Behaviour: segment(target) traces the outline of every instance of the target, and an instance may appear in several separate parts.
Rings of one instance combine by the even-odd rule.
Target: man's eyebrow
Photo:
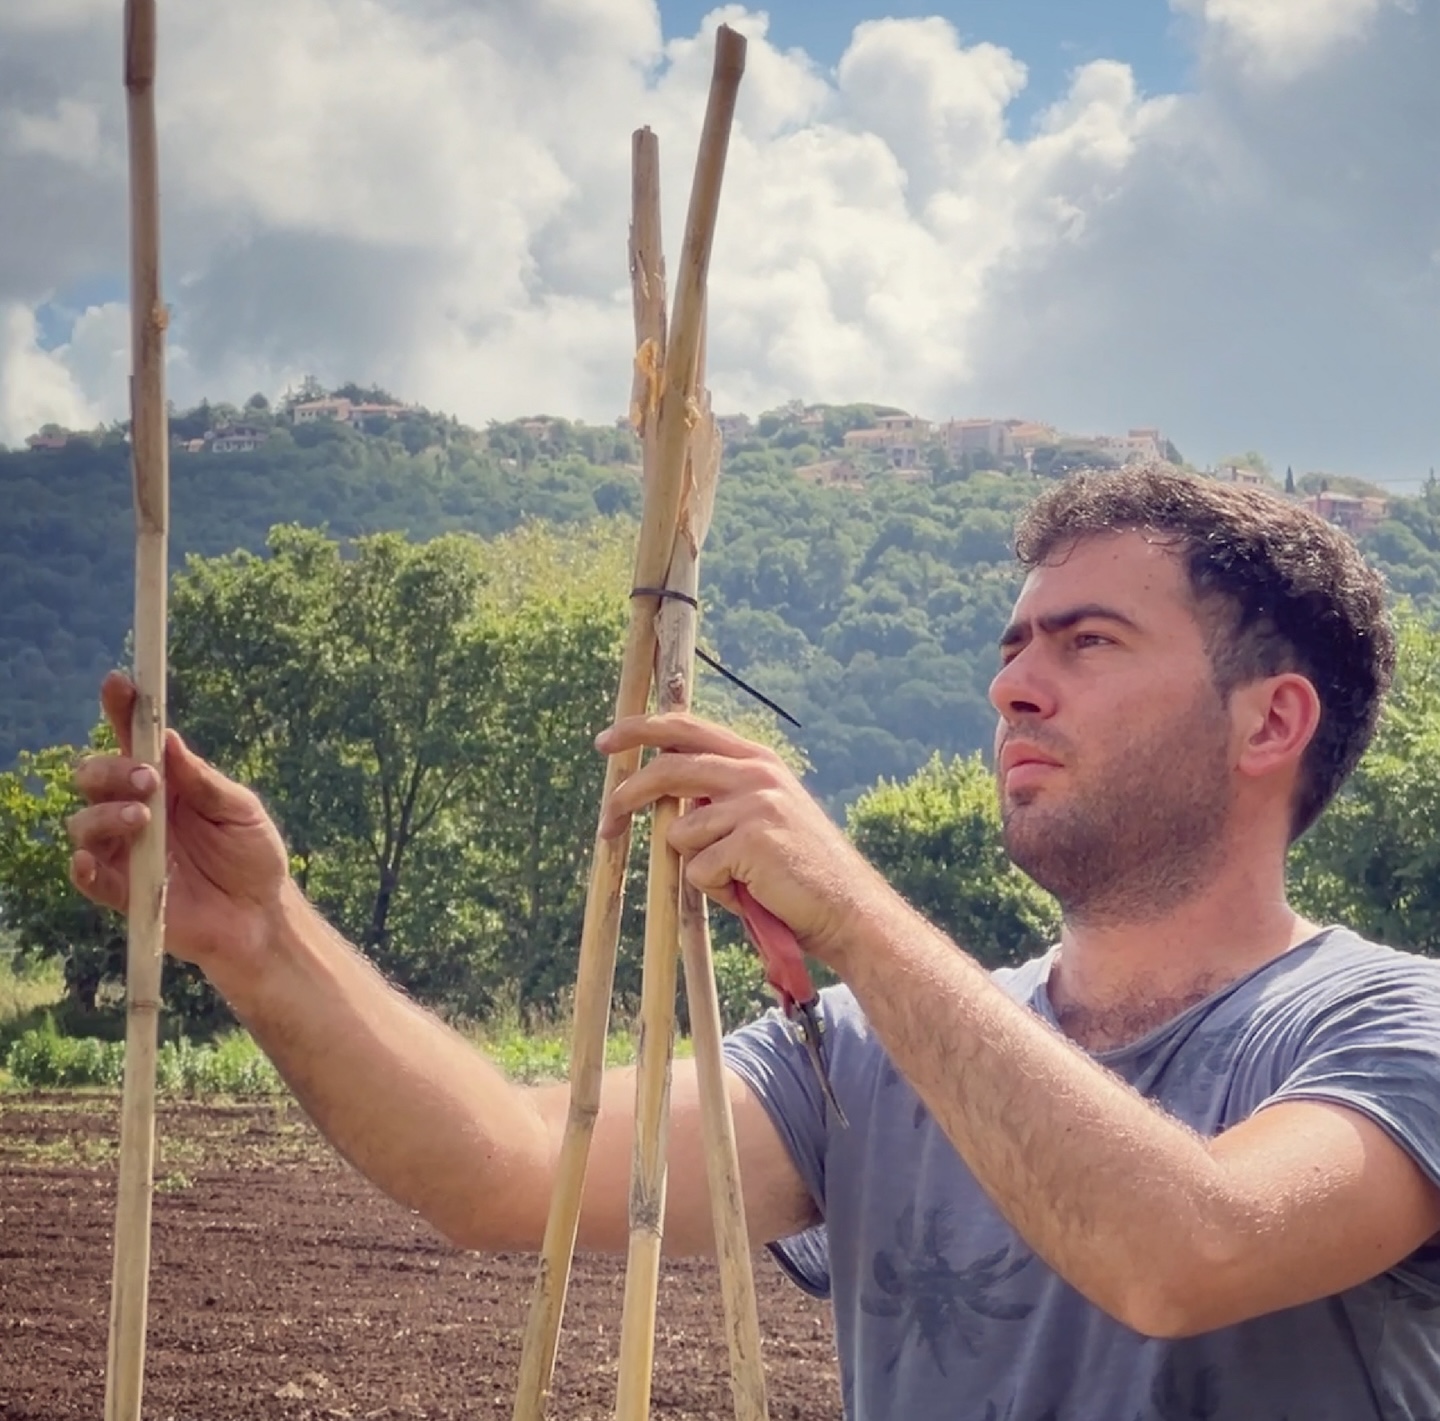
[[[1130,617],[1117,609],[1096,603],[1087,603],[1039,617],[1033,620],[1041,631],[1048,634],[1060,633],[1084,621],[1106,621],[1133,631],[1141,630],[1138,624]],[[1030,633],[1031,623],[1027,620],[1011,621],[1001,635],[999,645],[1004,648],[1023,642]]]

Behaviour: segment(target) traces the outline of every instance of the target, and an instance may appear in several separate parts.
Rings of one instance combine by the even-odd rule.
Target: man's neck
[[[1152,922],[1088,924],[1066,922],[1048,984],[1051,1005],[1066,1035],[1091,1051],[1115,1049],[1144,1036],[1198,1002],[1310,938],[1319,928],[1288,907],[1280,880],[1266,886],[1230,878]]]

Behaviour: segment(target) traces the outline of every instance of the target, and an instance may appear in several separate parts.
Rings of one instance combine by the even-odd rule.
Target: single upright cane
[[[138,691],[132,724],[133,755],[152,766],[161,778],[156,810],[131,852],[126,987],[126,1040],[105,1409],[106,1421],[138,1421],[141,1409],[147,1313],[155,1132],[155,1080],[163,948],[166,857],[163,774],[165,712],[168,528],[168,430],[164,378],[164,335],[168,317],[160,296],[158,156],[154,94],[157,25],[155,0],[125,0],[125,69],[129,133],[132,351],[131,432],[136,526],[135,683]]]

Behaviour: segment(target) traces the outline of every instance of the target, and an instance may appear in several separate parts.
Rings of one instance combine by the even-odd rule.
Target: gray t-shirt
[[[823,993],[832,1081],[851,1128],[829,1121],[805,1054],[775,1013],[727,1038],[726,1058],[768,1108],[826,1222],[772,1250],[803,1288],[833,1299],[845,1412],[852,1421],[1412,1421],[1440,1421],[1440,1248],[1432,1242],[1387,1274],[1336,1296],[1178,1342],[1143,1338],[1084,1299],[1034,1254],[998,1212],[888,1057],[848,989]],[[1345,929],[1328,929],[1128,1046],[1095,1058],[1171,1115],[1210,1137],[1280,1100],[1306,1098],[1342,1103],[1378,1123],[1440,1184],[1440,964],[1365,942]],[[1046,988],[1052,953],[994,978],[1014,998],[1054,1024]]]

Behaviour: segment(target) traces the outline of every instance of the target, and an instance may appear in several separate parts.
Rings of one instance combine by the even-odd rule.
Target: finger
[[[128,902],[128,873],[102,862],[86,851],[81,849],[71,856],[70,879],[74,886],[86,897],[101,906],[124,912]]]
[[[724,727],[689,714],[676,712],[658,715],[627,717],[616,722],[597,737],[596,745],[603,753],[612,754],[640,747],[648,747],[685,754],[710,754],[739,758],[752,755],[769,758],[772,752]]]
[[[74,778],[76,790],[89,802],[147,799],[159,788],[159,777],[152,767],[127,756],[98,755],[85,758],[76,767]]]
[[[738,766],[736,760],[715,756],[701,756],[671,753],[657,756],[616,788],[606,803],[600,826],[602,837],[613,837],[621,832],[632,815],[662,798],[691,799],[714,799],[736,788]]]
[[[122,753],[128,757],[132,752],[132,721],[138,693],[133,682],[121,672],[112,671],[105,677],[101,687],[101,704],[104,715],[115,734]]]
[[[180,735],[174,729],[167,731],[165,751],[166,774],[171,792],[204,818],[217,823],[240,823],[257,822],[265,816],[255,794],[226,776],[187,746]]]
[[[106,846],[133,843],[150,819],[149,807],[137,803],[103,802],[83,809],[66,819],[66,830],[76,848],[94,852]]]
[[[741,907],[725,846],[723,841],[704,850],[685,862],[684,872],[686,880],[705,895],[735,915],[741,916]]]
[[[686,858],[694,856],[733,832],[738,818],[732,799],[695,807],[680,815],[673,821],[667,834],[667,840],[673,849]]]

